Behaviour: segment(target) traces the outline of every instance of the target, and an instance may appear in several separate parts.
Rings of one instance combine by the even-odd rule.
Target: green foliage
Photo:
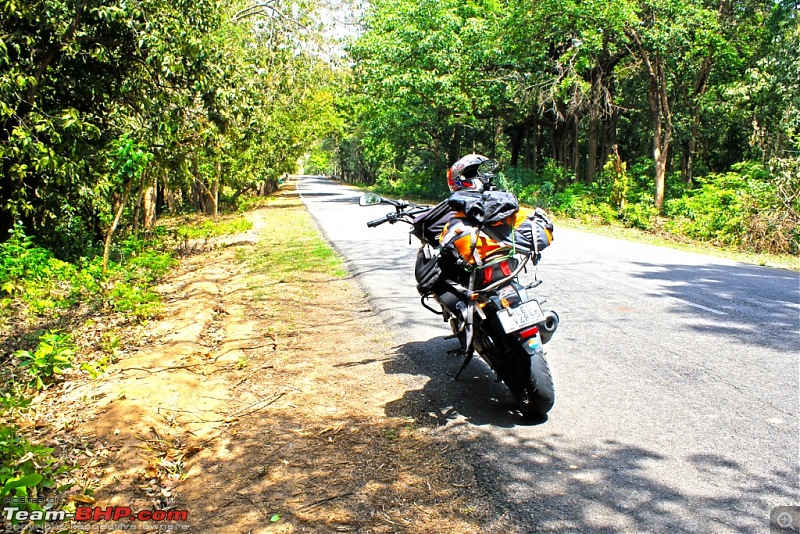
[[[33,498],[38,497],[43,489],[55,488],[55,478],[69,470],[65,466],[57,467],[52,448],[32,444],[13,427],[5,426],[0,426],[0,498],[14,497],[19,498]]]
[[[109,294],[112,307],[114,311],[131,314],[140,319],[145,319],[158,315],[161,310],[161,304],[159,294],[149,289],[125,282],[117,282]]]
[[[52,254],[48,251],[34,245],[32,237],[26,236],[22,225],[18,222],[11,231],[11,237],[5,242],[0,244],[0,288],[8,294],[12,294],[23,288],[19,285],[24,280],[40,281],[49,277],[53,269],[54,265]]]
[[[198,225],[191,225],[183,226],[177,230],[177,236],[181,241],[186,239],[210,238],[219,236],[244,232],[252,228],[252,223],[243,217],[223,220],[218,222],[210,221],[204,221]]]
[[[120,229],[124,232],[142,212],[142,198],[157,182],[161,191],[166,186],[197,209],[206,209],[214,191],[227,186],[233,190],[275,180],[285,172],[294,172],[297,160],[316,139],[340,127],[340,120],[334,113],[332,58],[320,53],[321,42],[312,30],[318,2],[280,2],[263,9],[211,0],[166,2],[162,0],[91,6],[60,1],[33,0],[27,3],[13,2],[0,5],[0,149],[4,179],[0,187],[0,232],[5,233],[17,219],[23,221],[35,244],[76,265],[84,257],[93,257],[117,210],[123,208]],[[121,194],[130,186],[130,196]]]
[[[18,358],[20,367],[24,369],[30,378],[30,385],[37,389],[43,389],[53,381],[57,375],[62,374],[64,370],[72,367],[75,354],[75,346],[71,336],[67,334],[49,331],[39,337],[39,344],[33,353],[26,350],[17,350],[14,357]]]
[[[378,178],[375,185],[375,190],[383,195],[390,196],[408,198],[443,198],[450,192],[446,184],[446,180],[432,175],[424,170],[417,170],[403,173],[403,178],[401,179],[383,175]]]
[[[104,355],[104,356],[93,361],[81,363],[80,369],[86,372],[92,380],[97,380],[97,378],[105,372],[112,359],[109,355]]]
[[[8,389],[8,390],[0,392],[0,411],[10,412],[26,410],[30,405],[33,399],[26,397],[26,393],[23,385],[16,383],[10,383]]]
[[[665,230],[721,245],[753,248],[757,250],[767,250],[778,253],[795,253],[797,246],[796,226],[788,219],[774,218],[775,213],[780,212],[782,208],[774,183],[766,169],[760,164],[744,163],[728,173],[710,175],[702,180],[700,187],[687,192],[686,196],[668,201],[665,212],[670,218],[665,224]]]
[[[75,265],[55,259],[49,251],[33,245],[32,240],[26,236],[21,226],[17,226],[10,240],[0,245],[0,289],[11,297],[3,301],[6,307],[17,301],[25,304],[27,313],[37,316],[54,314],[78,303],[101,306],[107,303],[116,311],[131,314],[138,318],[147,318],[159,312],[159,296],[150,288],[174,266],[175,260],[171,252],[159,250],[159,243],[167,237],[164,232],[157,232],[149,238],[129,236],[116,245],[114,255],[118,261],[111,262],[109,271],[103,274],[102,257],[87,258]]]
[[[639,203],[627,203],[620,211],[619,215],[621,220],[626,226],[646,231],[652,230],[657,216],[657,209],[650,198]]]
[[[338,103],[350,126],[339,132],[338,143],[325,143],[314,157],[316,167],[337,168],[346,179],[374,184],[389,195],[431,195],[451,162],[467,152],[477,152],[514,162],[505,172],[506,185],[524,201],[550,208],[565,215],[652,230],[655,223],[653,208],[657,179],[677,218],[670,229],[713,242],[773,250],[797,250],[796,227],[800,226],[800,172],[796,172],[800,119],[797,85],[800,31],[793,2],[709,3],[696,0],[678,2],[545,0],[533,3],[517,0],[499,3],[372,1],[365,17],[365,29],[349,50],[354,66],[349,95]],[[755,157],[772,169],[759,190],[752,182],[704,188],[708,181],[736,170],[736,162]],[[668,160],[656,168],[654,142]],[[741,197],[742,218],[731,195]],[[761,239],[772,231],[780,240]]]

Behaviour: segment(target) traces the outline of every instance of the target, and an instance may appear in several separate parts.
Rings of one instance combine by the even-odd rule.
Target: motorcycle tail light
[[[537,326],[533,326],[533,327],[523,330],[519,333],[522,339],[527,339],[535,336],[539,334],[539,330]]]

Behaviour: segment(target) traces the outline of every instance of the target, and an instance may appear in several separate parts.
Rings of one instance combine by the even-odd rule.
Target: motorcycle
[[[496,374],[497,380],[505,383],[525,416],[544,417],[554,405],[555,396],[552,378],[543,347],[551,338],[559,325],[559,316],[554,310],[543,310],[544,299],[537,298],[532,291],[542,283],[537,279],[524,286],[520,281],[520,274],[530,266],[536,267],[541,256],[541,249],[547,246],[552,238],[552,225],[540,209],[517,226],[508,222],[516,215],[514,195],[497,190],[493,172],[499,164],[494,160],[488,160],[479,166],[478,173],[488,193],[470,192],[460,195],[456,192],[446,201],[432,208],[368,193],[360,196],[359,205],[389,204],[396,210],[366,224],[370,229],[385,223],[405,222],[412,226],[410,233],[421,241],[415,268],[415,276],[423,307],[440,316],[449,324],[453,333],[448,339],[458,339],[460,348],[449,352],[461,355],[464,360],[455,378],[467,367],[476,352]],[[462,209],[474,215],[469,226],[451,217]],[[439,308],[430,305],[433,300]]]

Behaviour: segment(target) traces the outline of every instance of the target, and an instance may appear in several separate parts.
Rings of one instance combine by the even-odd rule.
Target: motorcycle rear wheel
[[[509,389],[519,404],[522,412],[528,416],[543,417],[552,409],[555,399],[554,387],[548,364],[541,351],[529,356],[525,354],[524,358],[529,359],[529,378],[513,385],[507,383]]]
[[[537,352],[531,355],[512,337],[497,330],[491,334],[486,331],[479,331],[480,344],[490,365],[506,385],[518,404],[523,414],[529,417],[544,417],[554,405],[555,399],[554,387],[548,364],[542,351]]]

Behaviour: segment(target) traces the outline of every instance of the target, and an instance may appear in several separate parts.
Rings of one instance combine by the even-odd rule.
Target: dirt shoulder
[[[100,379],[74,382],[47,395],[47,410],[69,421],[47,437],[50,444],[77,457],[87,466],[76,479],[77,487],[94,487],[94,506],[129,506],[136,510],[188,511],[185,531],[194,533],[323,532],[507,532],[505,520],[489,496],[482,492],[469,465],[431,430],[405,418],[387,416],[383,407],[407,392],[401,375],[386,373],[383,364],[392,358],[387,334],[353,281],[341,273],[335,257],[318,268],[302,263],[325,248],[291,186],[271,204],[246,214],[254,226],[249,232],[222,238],[215,249],[186,259],[160,290],[165,302],[162,318],[126,333],[126,339],[136,339]],[[288,245],[275,238],[290,229],[307,228]]]

